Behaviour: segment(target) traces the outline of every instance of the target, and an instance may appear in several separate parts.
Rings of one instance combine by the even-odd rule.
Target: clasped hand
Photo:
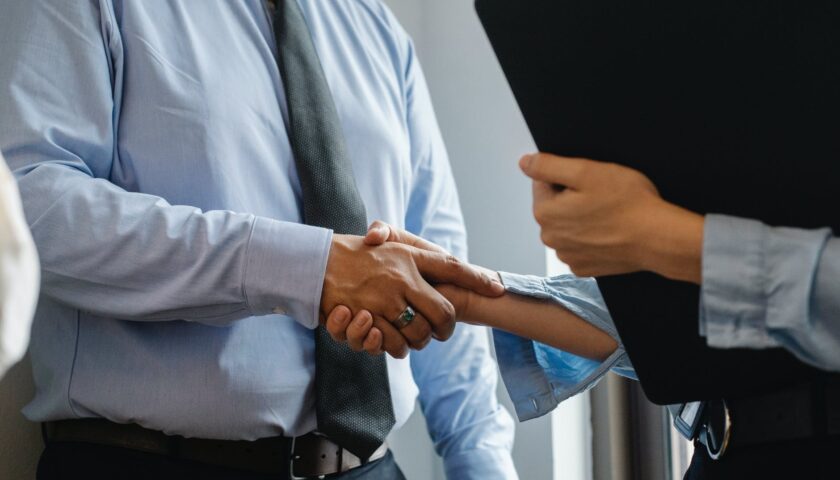
[[[366,236],[334,235],[326,272],[321,301],[321,322],[337,341],[347,342],[356,351],[364,350],[376,354],[384,351],[397,358],[404,358],[410,349],[422,349],[434,338],[443,341],[451,336],[455,328],[456,306],[431,284],[449,285],[490,297],[496,297],[504,294],[504,288],[497,278],[487,272],[460,261],[440,247],[413,235],[393,228],[381,222],[375,222]],[[398,329],[393,323],[410,305],[417,314],[408,326]]]

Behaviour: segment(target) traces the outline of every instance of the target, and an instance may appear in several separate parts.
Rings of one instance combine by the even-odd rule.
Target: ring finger
[[[428,320],[419,312],[412,307],[407,306],[392,319],[392,324],[407,341],[410,347],[414,349],[419,350],[426,346],[431,338],[432,332],[432,327]],[[403,325],[399,324],[403,321],[404,316],[409,316],[404,320],[408,322]]]
[[[383,338],[383,349],[393,357],[401,359],[407,356],[409,349],[407,342],[404,336],[392,325],[390,321],[378,315],[374,317],[374,326],[381,331]]]

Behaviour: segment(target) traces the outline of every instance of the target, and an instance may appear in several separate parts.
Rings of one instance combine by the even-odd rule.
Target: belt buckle
[[[732,422],[729,408],[725,400],[720,400],[723,410],[723,429],[719,439],[715,429],[710,429],[709,425],[711,410],[707,408],[707,412],[706,423],[701,433],[703,437],[702,442],[705,446],[709,455],[712,460],[718,460],[724,455],[728,448],[731,436]]]
[[[290,480],[310,480],[314,478],[321,479],[325,479],[327,475],[317,475],[302,477],[296,475],[295,468],[295,461],[301,458],[296,453],[296,445],[298,437],[292,437],[291,442],[289,460],[289,476]],[[339,458],[339,465],[343,464],[342,463],[342,457]],[[340,469],[334,473],[341,473]],[[341,454],[343,456],[343,448]]]
[[[300,458],[295,452],[297,437],[292,437],[291,444],[289,459],[289,476],[290,480],[307,480],[312,477],[300,477],[296,475],[295,470],[295,460]],[[323,476],[318,478],[324,478]]]

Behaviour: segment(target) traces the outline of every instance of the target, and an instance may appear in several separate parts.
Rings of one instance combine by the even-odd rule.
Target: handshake
[[[409,349],[421,350],[433,339],[445,341],[453,334],[457,317],[465,313],[471,296],[500,297],[505,290],[496,273],[464,263],[440,247],[409,233],[377,221],[372,224],[366,236],[334,235],[326,272],[320,306],[320,322],[337,342],[345,342],[354,350],[376,355],[386,352],[397,358],[406,358]]]

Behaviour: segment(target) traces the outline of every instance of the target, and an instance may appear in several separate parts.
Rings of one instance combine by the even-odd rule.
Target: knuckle
[[[391,341],[386,342],[385,349],[389,354],[395,358],[403,358],[407,355],[408,349],[408,345],[406,339],[402,337],[397,338],[389,340]]]
[[[581,277],[586,277],[591,276],[591,268],[586,264],[580,261],[574,259],[570,259],[567,263],[570,269],[576,276]]]
[[[442,341],[445,341],[451,338],[454,332],[454,323],[453,325],[446,328],[437,335],[437,338]]]
[[[425,341],[431,336],[432,332],[432,327],[426,320],[419,322],[418,321],[416,329],[417,331],[417,335],[421,341]]]
[[[533,217],[538,221],[536,222],[541,222],[543,217],[543,212],[542,203],[541,201],[537,201],[535,200],[532,205],[532,213]]]
[[[450,323],[455,321],[456,315],[456,311],[454,306],[448,301],[441,302],[439,307],[440,311],[440,314],[443,319],[444,323]]]
[[[553,235],[552,235],[546,230],[542,230],[540,234],[540,238],[543,244],[547,245],[551,245],[553,242]]]
[[[461,270],[463,265],[460,259],[448,253],[445,257],[444,261],[446,265],[450,270],[455,271]]]
[[[442,341],[446,341],[452,337],[456,329],[456,322],[448,323],[441,333],[439,333],[438,338]]]
[[[591,162],[584,162],[579,168],[577,175],[578,179],[583,183],[588,183],[592,178],[595,173],[594,169],[595,163]]]
[[[572,273],[576,276],[581,278],[585,278],[593,276],[591,272],[584,268],[571,268]]]
[[[540,201],[535,203],[533,207],[533,213],[534,217],[538,224],[544,225],[548,222],[550,218],[551,210],[550,206],[545,202]]]
[[[385,312],[387,316],[385,320],[392,324],[399,319],[406,309],[407,308],[402,308],[391,306]]]

